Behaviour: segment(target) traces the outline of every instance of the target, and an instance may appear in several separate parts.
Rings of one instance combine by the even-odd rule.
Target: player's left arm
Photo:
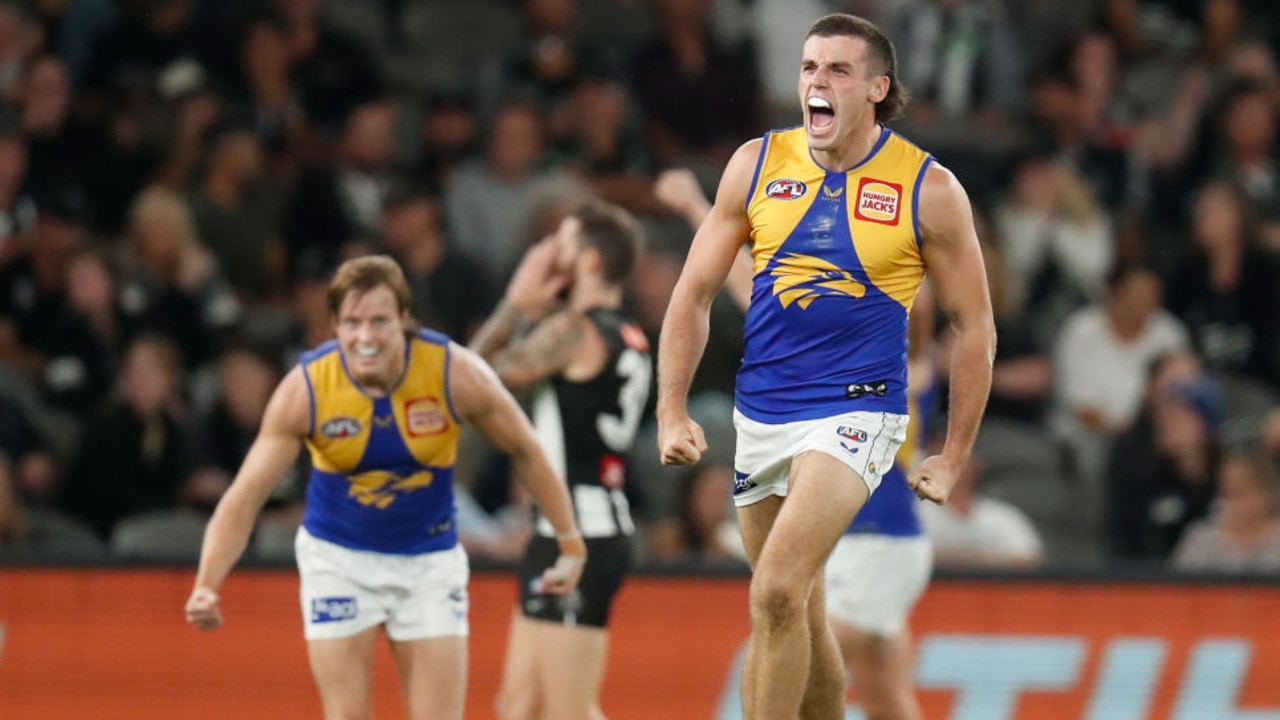
[[[587,549],[577,526],[568,489],[563,479],[556,474],[539,443],[533,427],[521,408],[490,366],[474,352],[455,344],[450,347],[452,358],[448,380],[449,391],[456,414],[472,425],[498,449],[510,457],[518,480],[528,489],[541,511],[555,529],[560,552],[556,564],[543,575],[543,591],[555,594],[567,594],[575,587],[585,561]]]
[[[971,452],[990,391],[996,344],[995,326],[982,255],[967,194],[951,172],[935,164],[928,169],[920,191],[918,220],[922,236],[922,253],[937,304],[956,335],[951,358],[949,414],[946,440],[940,455],[928,458],[909,478],[909,482],[920,497],[941,503],[946,500]]]

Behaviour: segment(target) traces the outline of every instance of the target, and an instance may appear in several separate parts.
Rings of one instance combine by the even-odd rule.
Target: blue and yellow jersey
[[[371,397],[351,378],[336,340],[303,355],[301,361],[311,399],[311,426],[306,441],[312,461],[303,525],[313,536],[348,548],[394,554],[415,554],[449,549],[457,543],[452,482],[460,427],[448,394],[449,338],[425,329],[406,341],[406,368],[401,382],[388,397]]]
[[[812,158],[803,127],[769,132],[764,139],[747,203],[753,264],[753,289],[744,331],[744,358],[737,378],[736,403],[743,415],[760,422],[775,423],[819,418],[859,410],[906,413],[906,354],[908,314],[924,276],[917,211],[920,184],[933,157],[886,128],[865,160],[846,172],[827,171]]]

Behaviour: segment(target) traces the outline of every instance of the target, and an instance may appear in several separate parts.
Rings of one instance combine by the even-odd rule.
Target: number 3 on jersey
[[[652,369],[647,355],[628,347],[620,355],[615,369],[618,376],[624,379],[618,398],[619,414],[603,413],[597,416],[596,425],[600,438],[609,449],[620,454],[629,452],[633,444],[641,416],[648,398]]]

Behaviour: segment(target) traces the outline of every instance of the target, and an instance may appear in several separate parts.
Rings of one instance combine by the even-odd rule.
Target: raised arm
[[[920,497],[940,503],[945,502],[971,452],[990,391],[996,339],[992,310],[981,252],[967,195],[951,172],[934,164],[928,171],[921,188],[919,220],[923,239],[922,252],[937,303],[956,335],[950,366],[950,393],[947,435],[941,455],[928,458],[909,477],[909,483]]]
[[[454,344],[450,350],[452,358],[448,382],[451,396],[458,415],[476,428],[498,449],[510,456],[517,477],[530,493],[555,530],[561,557],[543,576],[543,591],[556,594],[568,594],[576,585],[586,553],[586,546],[576,524],[571,500],[564,480],[557,476],[541,447],[532,426],[522,410],[491,368],[472,351]]]
[[[231,486],[219,502],[206,528],[194,588],[186,607],[188,621],[201,629],[216,629],[222,622],[217,591],[246,547],[258,514],[277,482],[295,460],[310,424],[310,402],[301,366],[289,373],[277,388],[267,406],[259,432]]]
[[[659,340],[657,413],[659,450],[663,464],[692,464],[699,460],[706,444],[702,429],[687,416],[687,399],[693,376],[707,342],[710,305],[724,283],[739,251],[748,238],[750,230],[746,209],[747,198],[762,142],[756,138],[737,150],[725,169],[714,204],[696,233],[666,313]]]

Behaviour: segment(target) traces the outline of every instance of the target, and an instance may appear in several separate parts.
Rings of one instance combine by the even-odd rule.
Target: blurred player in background
[[[563,220],[555,233],[529,250],[511,280],[502,303],[473,340],[472,348],[490,362],[503,382],[513,391],[532,390],[532,415],[539,438],[557,473],[566,478],[591,558],[576,592],[565,599],[546,595],[538,574],[556,552],[555,530],[545,518],[539,518],[519,571],[520,605],[514,614],[498,704],[500,720],[591,720],[604,717],[598,700],[605,672],[610,607],[631,565],[634,528],[623,487],[639,422],[649,395],[652,372],[649,344],[641,328],[621,312],[625,283],[641,249],[640,226],[624,209],[595,200],[580,207]]]
[[[457,538],[452,482],[460,422],[467,421],[512,458],[517,471],[553,527],[557,543],[540,578],[544,593],[568,595],[577,584],[586,554],[565,485],[551,467],[524,413],[482,360],[437,332],[413,329],[408,286],[399,265],[386,256],[351,259],[338,268],[328,289],[328,304],[337,338],[306,354],[278,386],[266,410],[259,434],[207,527],[194,589],[186,605],[187,620],[204,630],[223,624],[218,589],[247,545],[258,511],[305,442],[314,465],[295,551],[301,577],[301,604],[310,661],[327,720],[370,718],[373,663],[378,627],[384,628],[399,672],[409,719],[463,718],[467,664],[469,566]]]

